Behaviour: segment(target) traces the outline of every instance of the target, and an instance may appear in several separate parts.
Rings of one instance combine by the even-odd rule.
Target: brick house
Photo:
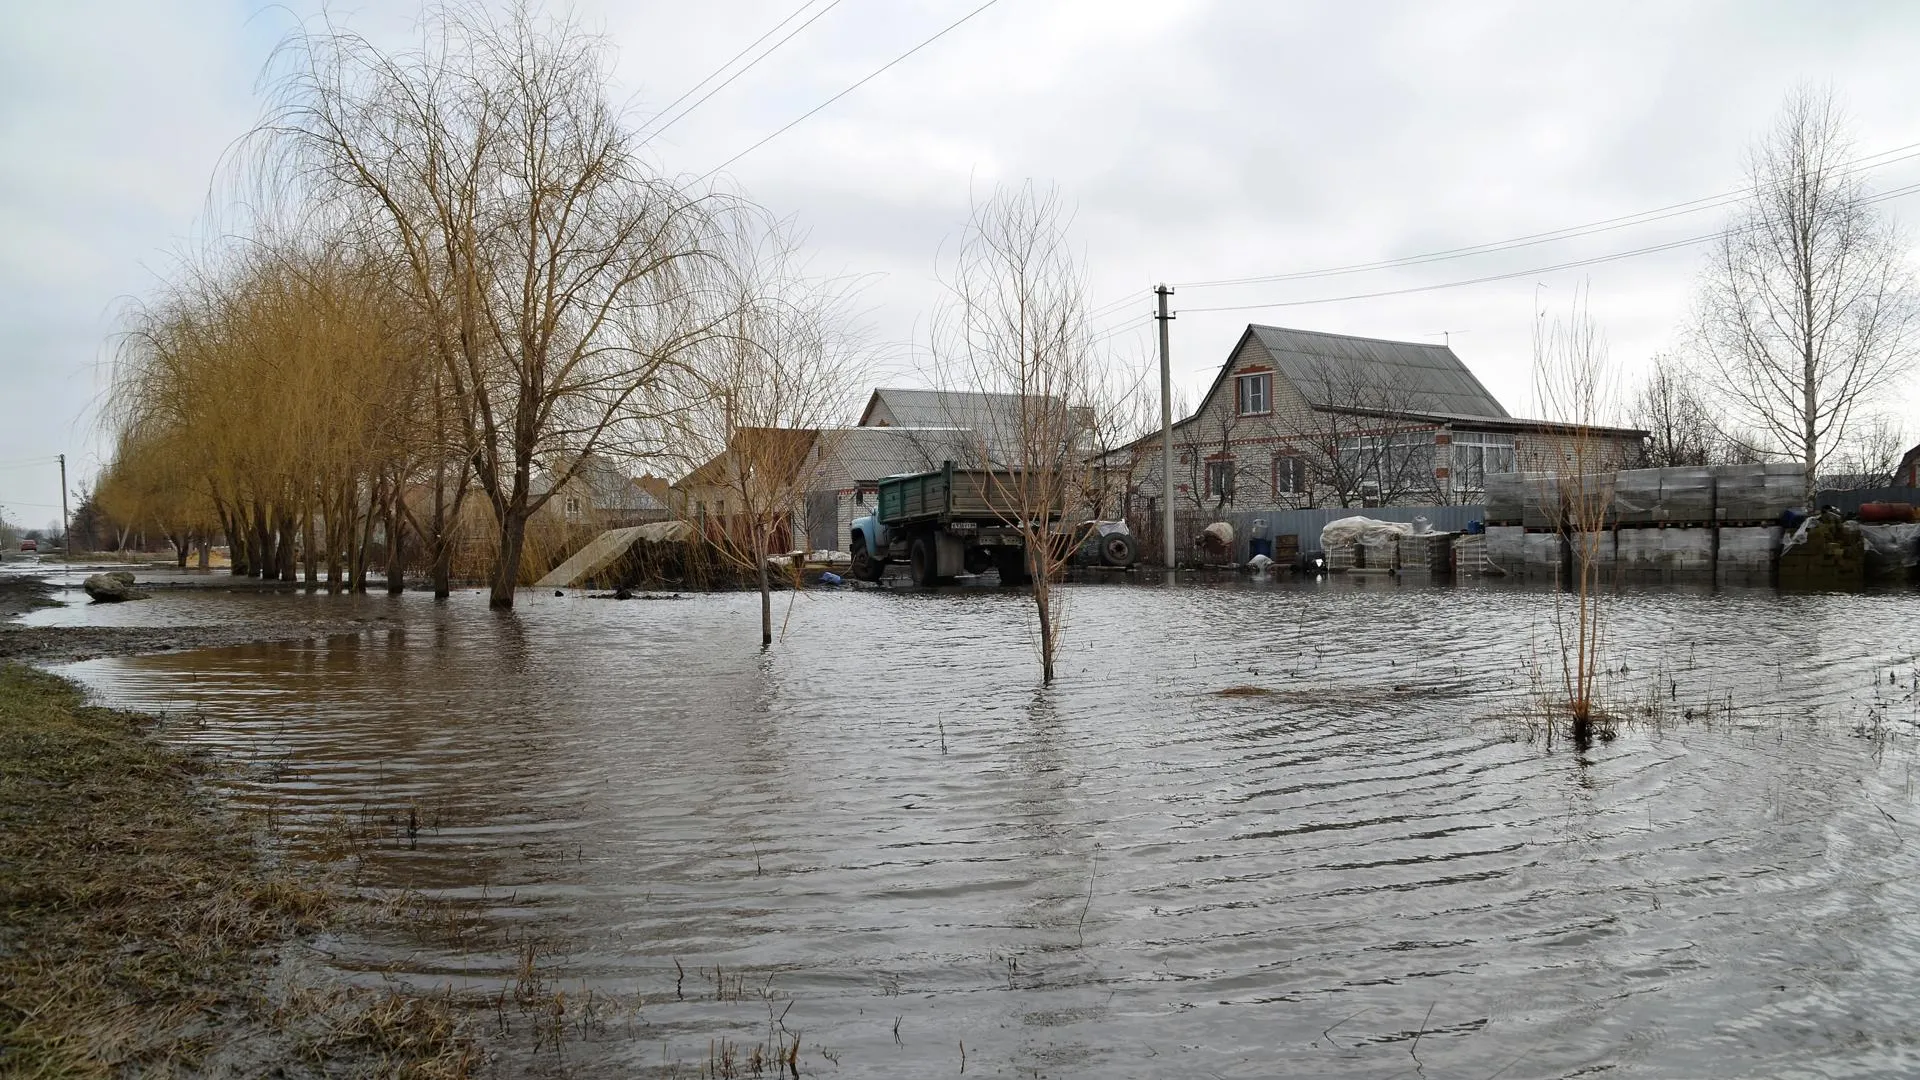
[[[1574,459],[1576,440],[1599,441],[1599,460],[1634,466],[1643,458],[1646,432],[1631,428],[1589,427],[1512,417],[1448,347],[1249,324],[1193,414],[1173,425],[1175,510],[1187,512],[1476,503],[1483,498],[1485,475],[1517,469],[1551,471]],[[1133,515],[1155,511],[1163,490],[1158,431],[1102,456],[1102,467],[1122,480]]]

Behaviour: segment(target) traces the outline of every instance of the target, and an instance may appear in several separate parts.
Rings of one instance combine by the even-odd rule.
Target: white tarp
[[[1321,546],[1324,551],[1336,545],[1397,543],[1401,537],[1415,535],[1415,526],[1409,523],[1382,521],[1361,516],[1335,519],[1324,526],[1321,535]]]

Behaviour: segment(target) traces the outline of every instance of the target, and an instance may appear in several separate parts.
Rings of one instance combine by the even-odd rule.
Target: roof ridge
[[[1451,353],[1450,345],[1442,343],[1417,342],[1397,339],[1321,331],[1253,323],[1249,323],[1249,327],[1256,330],[1267,330],[1329,338],[1337,338],[1356,341],[1364,341],[1415,347],[1439,349]]]

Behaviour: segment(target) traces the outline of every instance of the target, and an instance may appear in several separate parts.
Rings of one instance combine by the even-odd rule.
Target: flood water
[[[1059,682],[1042,691],[1023,597],[996,589],[807,594],[775,608],[786,637],[764,654],[757,647],[757,596],[622,602],[529,595],[511,615],[486,612],[482,598],[166,595],[144,605],[38,613],[32,619],[234,620],[286,605],[354,605],[365,629],[321,640],[69,665],[109,703],[171,713],[166,734],[233,762],[230,798],[290,833],[293,858],[335,860],[415,914],[386,932],[317,942],[321,962],[369,985],[453,986],[496,1036],[500,1073],[703,1074],[724,1039],[744,1048],[798,1032],[807,1076],[1227,1077],[1914,1076],[1920,1064],[1920,811],[1912,782],[1920,597],[1644,591],[1611,605],[1609,701],[1637,719],[1582,751],[1537,722],[1538,669],[1555,661],[1553,594],[1500,588],[1418,589],[1378,581],[1187,587],[1070,587]],[[541,1004],[560,990],[566,1023],[541,1029]]]

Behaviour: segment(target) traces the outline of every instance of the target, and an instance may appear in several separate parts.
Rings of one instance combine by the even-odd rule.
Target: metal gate
[[[847,547],[847,538],[841,535],[838,517],[839,497],[836,491],[809,492],[806,502],[806,540],[809,550],[845,551]]]

